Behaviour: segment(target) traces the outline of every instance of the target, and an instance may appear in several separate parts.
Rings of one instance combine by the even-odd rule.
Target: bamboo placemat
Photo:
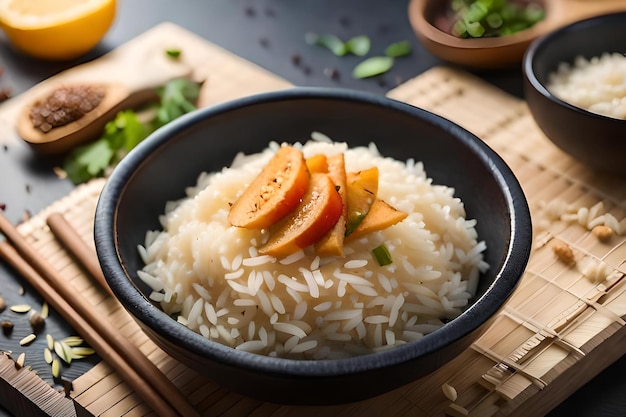
[[[452,119],[477,134],[499,153],[513,169],[527,194],[535,226],[535,244],[527,270],[519,287],[481,337],[467,350],[439,370],[413,383],[373,399],[345,405],[320,407],[288,406],[260,402],[226,390],[175,361],[150,342],[119,304],[91,282],[54,240],[44,221],[47,210],[20,226],[20,230],[33,244],[55,261],[58,268],[102,312],[110,317],[130,342],[138,344],[204,415],[293,417],[313,415],[342,416],[401,416],[409,414],[428,416],[541,416],[625,353],[626,280],[626,219],[626,185],[623,180],[594,173],[565,155],[548,141],[537,128],[524,103],[466,73],[445,68],[434,68],[390,92],[389,96],[427,109]],[[73,382],[72,396],[79,416],[137,416],[154,415],[105,362],[101,362]],[[80,188],[55,204],[92,246],[93,209],[102,181],[95,181]],[[590,231],[595,223],[611,223],[621,234],[604,243]],[[558,239],[572,250],[572,263],[568,264],[556,256],[551,244]],[[456,400],[450,392],[445,396],[444,383],[456,392]]]

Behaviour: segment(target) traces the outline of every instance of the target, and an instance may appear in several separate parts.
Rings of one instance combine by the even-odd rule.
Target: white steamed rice
[[[420,338],[442,326],[446,321],[459,315],[475,292],[479,274],[488,268],[482,256],[486,243],[478,241],[474,220],[466,220],[463,202],[454,197],[452,188],[432,184],[421,163],[410,160],[405,163],[381,156],[374,145],[349,149],[345,143],[314,140],[301,146],[306,156],[344,152],[347,171],[379,166],[379,197],[409,214],[405,220],[387,229],[345,244],[346,258],[319,258],[308,248],[281,259],[258,255],[256,248],[269,237],[267,232],[230,227],[227,218],[230,205],[269,160],[279,145],[273,142],[263,153],[236,157],[231,166],[216,173],[203,173],[195,186],[186,190],[188,198],[168,203],[161,220],[163,231],[148,231],[145,245],[138,248],[146,265],[138,274],[153,290],[151,297],[167,314],[178,314],[178,321],[207,338],[241,350],[272,356],[309,359],[338,358],[359,355],[390,348]],[[395,263],[380,267],[370,251],[384,241]]]
[[[581,56],[576,57],[574,64],[562,63],[556,71],[550,74],[547,87],[552,94],[573,105],[598,114],[618,119],[626,119],[626,55],[619,53],[606,53],[587,59]]]

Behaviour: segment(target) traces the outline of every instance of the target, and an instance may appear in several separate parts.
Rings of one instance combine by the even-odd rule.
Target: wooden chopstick
[[[112,347],[98,332],[94,330],[84,318],[62,297],[29,265],[7,241],[1,241],[0,246],[0,256],[25,278],[28,282],[38,293],[43,295],[46,300],[90,345],[97,353],[121,375],[131,388],[137,392],[147,404],[164,416],[178,417],[180,415],[164,399],[161,394],[157,392],[124,360],[117,350]]]
[[[181,416],[188,416],[199,417],[199,414],[187,399],[167,377],[133,344],[124,339],[121,334],[106,318],[102,317],[84,297],[67,283],[63,276],[46,260],[34,249],[30,246],[26,240],[1,212],[0,214],[0,230],[16,250],[17,254],[27,262],[38,274],[39,278],[43,277],[60,298],[68,303],[63,307],[71,306],[74,313],[84,318],[90,328],[104,339],[105,343],[125,360],[127,367],[134,367],[135,371],[143,378],[142,383],[149,385],[160,394],[161,398],[167,400],[171,405],[165,409],[160,407],[152,409],[158,413],[164,413],[164,415],[178,415],[172,410],[177,410]],[[41,292],[42,296],[46,296],[46,292]],[[107,360],[107,355],[100,355]],[[165,413],[170,411],[174,412],[174,414]]]
[[[104,289],[113,295],[111,290],[107,283],[94,251],[86,244],[82,238],[70,223],[65,218],[60,212],[54,212],[47,217],[46,222],[52,232],[68,252],[76,258],[76,259],[85,269],[100,285]]]

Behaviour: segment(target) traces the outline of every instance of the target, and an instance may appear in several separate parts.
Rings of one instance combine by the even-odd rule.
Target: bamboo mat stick
[[[106,290],[112,295],[113,294],[103,274],[96,255],[91,248],[89,248],[82,238],[74,228],[65,218],[61,213],[56,212],[49,215],[46,220],[47,224],[52,232],[70,254],[74,255],[75,257],[91,276]]]
[[[5,216],[0,213],[0,230],[13,245],[21,257],[46,279],[50,285],[85,321],[96,332],[110,345],[112,349],[122,355],[130,366],[134,366],[136,371],[144,377],[144,384],[150,384],[159,393],[163,399],[167,399],[172,408],[179,411],[182,416],[189,417],[199,417],[199,413],[195,409],[171,381],[133,344],[124,339],[120,333],[106,318],[102,317],[84,297],[70,286],[56,269],[33,249],[19,232],[8,220]],[[156,412],[161,412],[163,408],[154,408]]]
[[[164,416],[178,417],[179,415],[163,398],[160,393],[156,392],[121,356],[106,340],[95,331],[82,316],[41,277],[18,253],[7,241],[1,241],[0,246],[0,256],[4,259],[31,284],[36,291],[43,296],[52,307],[63,316],[66,321],[89,343],[100,356],[105,359],[143,399],[148,404]]]

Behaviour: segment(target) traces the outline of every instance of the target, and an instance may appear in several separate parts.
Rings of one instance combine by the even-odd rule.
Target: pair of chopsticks
[[[0,257],[4,259],[32,285],[46,300],[91,346],[125,381],[156,413],[165,417],[200,416],[188,400],[168,378],[161,372],[157,366],[134,345],[125,339],[121,334],[108,320],[95,310],[88,300],[68,284],[62,275],[41,255],[34,249],[4,215],[0,212],[0,231],[7,239],[0,242]],[[60,214],[56,213],[47,218],[49,227],[69,252],[73,254],[104,288],[110,292],[96,259],[96,255]]]

